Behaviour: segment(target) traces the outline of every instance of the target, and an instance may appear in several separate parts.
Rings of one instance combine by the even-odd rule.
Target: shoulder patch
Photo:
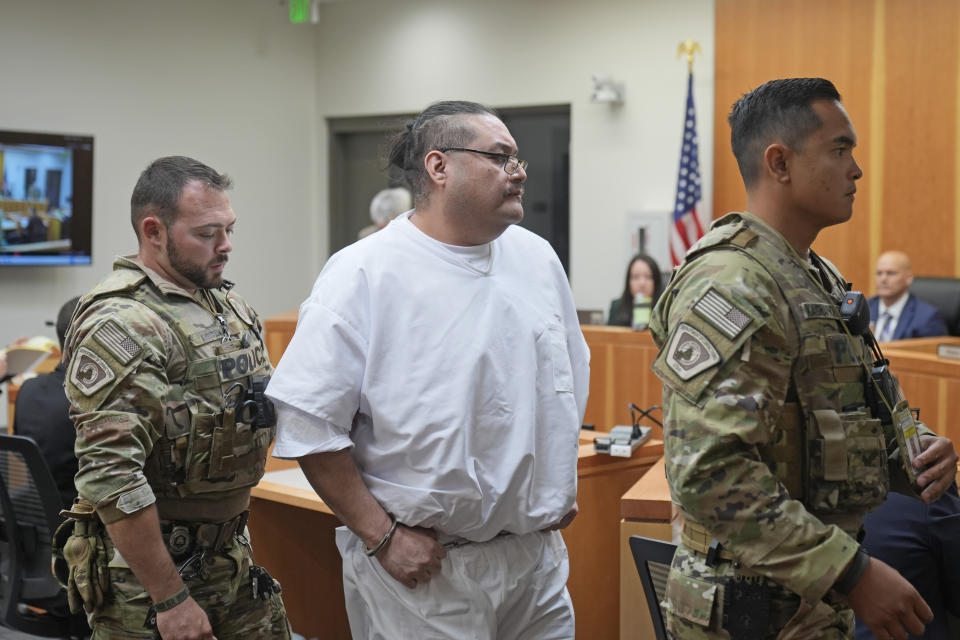
[[[70,380],[84,395],[90,396],[116,378],[115,374],[103,359],[86,347],[80,346],[72,360],[72,366],[70,374]]]
[[[681,323],[675,331],[667,350],[666,363],[675,374],[683,380],[688,380],[700,373],[719,363],[721,359],[717,350],[707,337],[686,323]]]
[[[94,332],[93,337],[122,364],[126,364],[142,351],[142,347],[115,321],[111,319],[105,322]]]
[[[714,288],[710,288],[693,307],[694,311],[711,325],[731,340],[735,339],[750,323],[751,317],[730,302]]]

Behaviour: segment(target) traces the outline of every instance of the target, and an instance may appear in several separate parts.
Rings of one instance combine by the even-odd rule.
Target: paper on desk
[[[303,471],[299,466],[293,468],[273,471],[265,473],[262,479],[263,481],[272,482],[293,488],[313,490]]]
[[[45,359],[49,356],[51,352],[57,349],[57,344],[48,338],[38,336],[16,345],[12,345],[1,350],[6,356],[7,376],[15,376],[30,372]]]

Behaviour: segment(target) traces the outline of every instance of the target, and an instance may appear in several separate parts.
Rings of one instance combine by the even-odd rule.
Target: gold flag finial
[[[688,70],[691,74],[695,55],[698,53],[702,54],[702,50],[699,43],[691,38],[688,38],[679,44],[677,54],[677,59],[685,55],[688,66]]]

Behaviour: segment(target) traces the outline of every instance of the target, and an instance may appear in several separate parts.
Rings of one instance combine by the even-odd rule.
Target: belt
[[[245,510],[236,516],[226,521],[219,523],[197,523],[161,520],[161,533],[169,552],[176,559],[196,552],[215,553],[231,546],[234,538],[242,535],[249,515],[249,510]]]
[[[707,530],[698,524],[688,521],[684,521],[681,537],[683,542],[687,547],[707,556],[707,563],[712,566],[717,560],[734,561],[735,557],[720,545],[716,538],[711,535]]]

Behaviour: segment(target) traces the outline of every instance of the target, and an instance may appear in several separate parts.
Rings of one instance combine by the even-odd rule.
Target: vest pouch
[[[183,476],[184,480],[177,488],[181,496],[187,496],[214,490],[214,488],[203,486],[209,475],[214,435],[221,414],[202,413],[197,412],[191,414],[191,431],[189,436]]]
[[[885,443],[881,423],[866,411],[838,412],[827,409],[810,411],[811,423],[807,445],[808,468],[805,504],[815,514],[827,514],[856,512],[865,513],[877,507],[885,500],[889,484]]]
[[[234,442],[233,459],[234,483],[238,486],[253,486],[257,484],[265,471],[267,453],[275,431],[275,427],[252,430],[249,425],[242,425],[237,432],[237,437]]]
[[[686,625],[694,625],[705,630],[719,631],[719,623],[722,619],[723,585],[718,583],[710,582],[683,573],[675,568],[671,568],[667,581],[664,606],[671,614],[685,623],[681,625],[670,619],[665,620],[670,632],[683,632]]]
[[[219,414],[219,424],[215,428],[212,435],[209,464],[206,478],[212,480],[230,480],[233,474],[234,466],[234,449],[235,441],[241,439],[237,434],[236,413],[235,407],[229,407]]]
[[[206,478],[213,482],[229,482],[235,487],[256,485],[265,470],[266,453],[273,436],[274,429],[253,429],[251,425],[243,422],[236,422],[236,410],[232,406],[219,414],[220,424],[215,427],[211,443],[209,471]]]
[[[182,390],[189,412],[189,429],[187,433],[173,441],[173,451],[174,465],[180,467],[175,477],[177,492],[182,497],[203,493],[210,490],[203,485],[209,474],[214,431],[220,420],[220,414],[208,412],[213,408],[207,398],[211,395],[219,395],[220,387],[217,358],[209,357],[191,361],[188,365],[184,379],[191,382]],[[214,331],[214,326],[203,332],[188,334],[191,346],[196,347],[211,343],[221,335],[219,331]],[[186,450],[181,459],[177,461],[178,455],[182,450],[182,440],[186,440]]]
[[[177,486],[180,496],[186,496],[224,491],[237,488],[254,486],[264,474],[267,451],[276,428],[252,430],[249,424],[237,423],[235,409],[231,407],[215,414],[198,413],[193,416],[193,427],[189,440],[184,483]]]

